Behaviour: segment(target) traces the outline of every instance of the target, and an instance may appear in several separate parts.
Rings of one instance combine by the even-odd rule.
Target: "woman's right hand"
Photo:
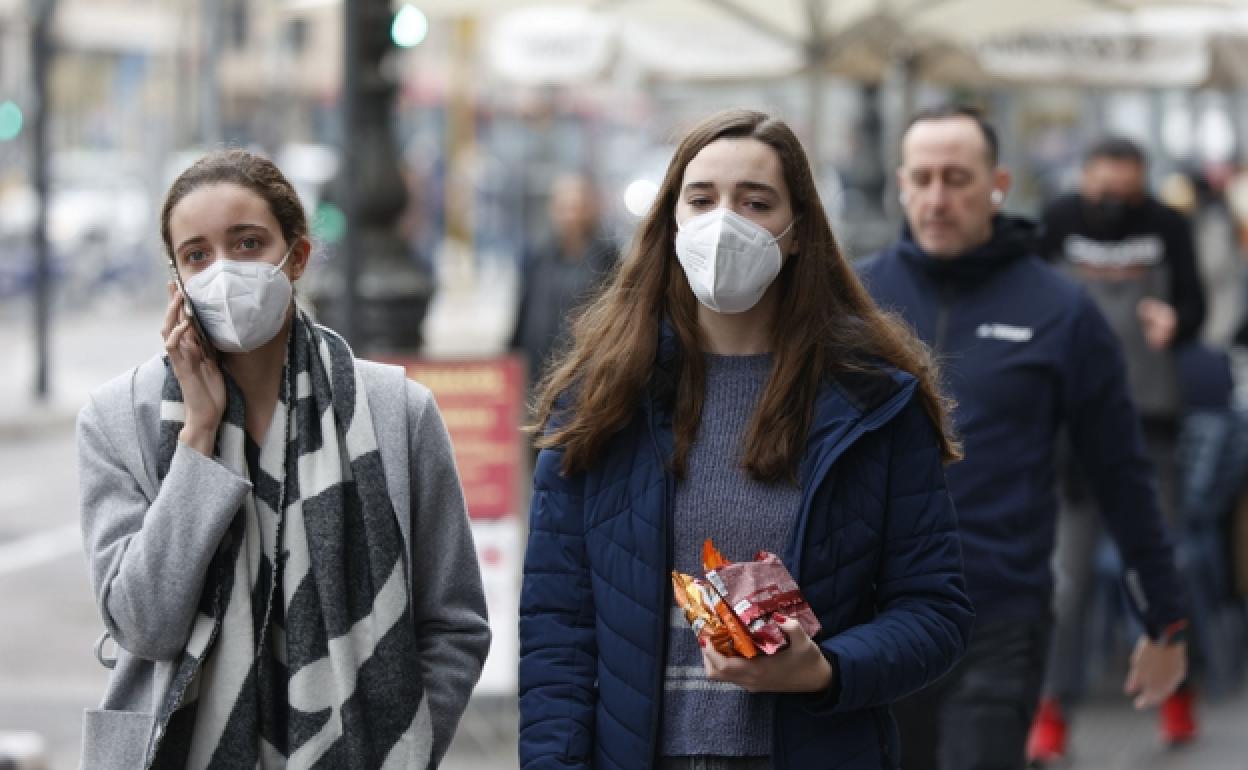
[[[217,430],[225,410],[226,392],[223,375],[217,362],[204,353],[190,320],[183,310],[185,299],[174,283],[169,282],[170,301],[162,330],[165,348],[180,386],[186,412],[184,425],[178,440],[207,456],[213,456]]]

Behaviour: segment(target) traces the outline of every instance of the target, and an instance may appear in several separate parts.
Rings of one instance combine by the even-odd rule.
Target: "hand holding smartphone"
[[[186,408],[184,424],[179,434],[179,441],[206,456],[212,456],[217,432],[224,413],[227,400],[225,382],[217,348],[213,345],[199,320],[198,315],[181,279],[171,261],[173,280],[170,284],[171,301],[167,307],[162,332],[166,355],[181,388],[183,402]],[[200,346],[197,352],[188,343],[195,338]]]
[[[176,266],[170,260],[169,267],[176,285],[183,298],[184,302],[182,311],[184,316],[188,318],[195,333],[200,346],[206,358],[217,361],[218,353],[200,322]]]

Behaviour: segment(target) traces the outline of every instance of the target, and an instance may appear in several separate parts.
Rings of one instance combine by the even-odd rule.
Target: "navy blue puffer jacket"
[[[953,415],[967,458],[949,469],[948,480],[959,514],[968,589],[981,621],[1043,622],[1051,613],[1053,582],[1050,560],[1054,546],[1057,506],[1054,459],[1059,428],[1065,426],[1082,471],[1094,491],[1108,528],[1124,558],[1126,594],[1148,633],[1156,639],[1168,625],[1186,616],[1186,596],[1158,505],[1155,483],[1129,392],[1121,346],[1089,294],[1030,254],[1035,229],[1028,221],[998,215],[990,241],[952,260],[925,254],[906,229],[894,247],[857,265],[864,283],[880,307],[898,312],[941,359],[945,386],[958,405]]]
[[[913,377],[882,373],[823,388],[799,473],[804,499],[791,542],[782,557],[824,626],[816,640],[839,673],[837,686],[816,695],[775,695],[773,768],[895,768],[898,762],[897,733],[887,705],[937,678],[951,667],[964,649],[974,615],[963,585],[961,554],[953,508],[946,490],[937,433],[920,405]],[[520,611],[520,762],[523,769],[645,770],[653,766],[657,751],[670,592],[669,513],[675,480],[665,465],[673,446],[669,401],[655,387],[634,420],[612,438],[594,469],[566,477],[560,473],[561,451],[542,450],[537,461]],[[660,346],[659,372],[674,370],[674,340],[666,334]]]

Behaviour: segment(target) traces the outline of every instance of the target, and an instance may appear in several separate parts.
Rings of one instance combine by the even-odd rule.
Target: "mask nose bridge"
[[[792,230],[798,218],[795,214],[787,226],[778,234],[772,234],[767,228],[740,214],[725,206],[719,208],[729,213],[747,227],[747,231],[756,236],[760,234],[772,243],[776,243],[787,235]]]
[[[227,265],[235,265],[241,267],[245,272],[249,270],[264,276],[266,280],[272,280],[280,273],[292,254],[295,243],[291,243],[279,263],[273,264],[266,264],[263,259],[247,260],[232,259],[227,256],[223,257],[214,257],[214,262],[208,268],[221,264],[220,270],[224,270]]]

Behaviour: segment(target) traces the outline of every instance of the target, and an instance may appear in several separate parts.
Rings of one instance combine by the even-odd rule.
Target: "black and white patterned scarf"
[[[403,538],[390,500],[364,387],[345,342],[296,311],[289,342],[281,397],[259,455],[253,488],[222,541],[207,575],[195,622],[159,716],[147,766],[158,769],[311,768],[411,768],[427,766],[430,740],[408,595]],[[243,398],[227,375],[228,404],[217,438],[218,461],[241,475],[248,473]],[[179,384],[170,368],[166,375],[161,408],[160,477],[167,473],[185,415]]]

